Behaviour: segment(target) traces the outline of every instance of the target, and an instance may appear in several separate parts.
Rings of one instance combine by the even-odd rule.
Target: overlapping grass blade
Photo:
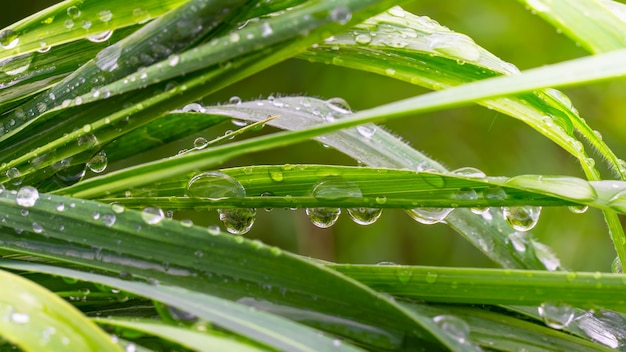
[[[2,338],[9,341],[25,351],[54,350],[67,350],[94,351],[104,350],[113,351],[123,351],[120,347],[115,344],[110,337],[72,306],[51,292],[34,283],[14,274],[4,271],[0,271],[0,283],[4,290],[0,304],[0,308],[4,318],[0,320],[0,329]]]
[[[623,14],[626,9],[624,4],[610,0],[597,0],[573,2],[564,0],[543,1],[520,0],[524,5],[551,24],[561,32],[569,37],[588,51],[594,53],[600,53],[620,49],[626,47],[626,39],[623,34],[626,30],[626,22],[624,22]]]

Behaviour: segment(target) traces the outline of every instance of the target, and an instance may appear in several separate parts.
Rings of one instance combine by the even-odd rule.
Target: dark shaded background
[[[364,227],[354,224],[344,215],[332,229],[319,229],[310,224],[303,210],[291,211],[277,209],[271,212],[259,210],[256,224],[247,236],[307,255],[340,262],[369,263],[389,261],[401,264],[490,267],[495,265],[445,225],[426,226],[414,222],[400,210],[387,210],[376,224]],[[530,128],[516,120],[478,106],[474,106],[415,116],[390,122],[386,126],[417,148],[454,169],[466,166],[477,167],[489,175],[544,174],[559,174],[583,177],[583,172],[571,156]],[[417,14],[428,16],[456,31],[467,34],[478,43],[498,56],[517,65],[521,70],[588,55],[582,49],[516,2],[496,0],[448,0],[444,1],[417,1],[404,8]],[[354,110],[359,110],[423,93],[424,89],[376,75],[297,60],[289,60],[205,99],[206,104],[227,101],[233,94],[247,100],[272,94],[287,95],[302,94],[324,98],[341,97],[348,101]],[[608,271],[615,254],[600,212],[593,209],[582,215],[573,214],[564,208],[544,208],[541,220],[533,232],[536,237],[553,248],[568,269]],[[581,113],[593,128],[601,132],[605,140],[619,156],[626,159],[625,129],[622,120],[625,110],[622,100],[626,86],[622,79],[610,82],[565,90]],[[354,161],[317,143],[310,142],[268,153],[250,155],[228,164],[235,165],[273,163],[320,163],[355,165]],[[0,21],[5,26],[58,1],[31,0],[7,4],[0,14]],[[216,214],[181,213],[175,216],[193,219],[195,223],[205,225],[218,222]],[[194,137],[214,138],[217,132],[201,132],[179,145],[160,150],[161,154],[189,147]],[[604,178],[612,177],[605,169]]]

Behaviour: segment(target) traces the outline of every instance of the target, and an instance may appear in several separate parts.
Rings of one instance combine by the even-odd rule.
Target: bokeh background
[[[342,216],[336,225],[329,229],[317,229],[308,220],[303,210],[292,211],[277,209],[270,212],[259,210],[256,223],[247,236],[305,255],[339,262],[362,263],[394,262],[400,264],[451,266],[494,267],[493,263],[444,224],[427,226],[416,223],[400,210],[386,210],[377,223],[369,226],[356,225],[346,216]],[[453,169],[468,166],[479,168],[489,175],[554,174],[584,177],[574,159],[551,142],[519,121],[479,106],[461,108],[414,116],[386,123],[386,127],[417,148]],[[521,70],[588,55],[585,51],[517,2],[496,0],[447,0],[443,1],[415,1],[404,7],[411,12],[428,16],[456,31],[469,35],[479,44],[504,60],[515,63]],[[426,92],[424,89],[377,75],[298,60],[289,60],[204,99],[205,104],[224,102],[235,95],[247,100],[270,95],[288,95],[303,94],[322,98],[343,97],[356,111]],[[539,240],[551,246],[561,259],[564,266],[573,270],[608,271],[615,254],[600,212],[592,209],[583,214],[573,214],[565,208],[544,208],[540,221],[533,233]],[[623,103],[626,81],[614,81],[565,90],[588,123],[602,134],[606,142],[621,158],[626,158],[626,130],[623,119],[626,108]],[[356,165],[355,161],[331,149],[325,149],[316,141],[274,151],[249,155],[224,166],[279,163],[315,163]],[[6,3],[0,17],[2,27],[59,1],[30,0]],[[179,144],[157,150],[166,157],[183,148],[189,148],[194,138],[200,136],[211,139],[223,131],[200,131]],[[191,219],[199,225],[218,224],[217,213],[177,213],[176,217]],[[611,174],[603,168],[604,178],[612,178]]]

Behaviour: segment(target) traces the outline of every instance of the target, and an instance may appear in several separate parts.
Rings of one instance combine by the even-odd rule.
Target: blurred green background
[[[368,226],[355,225],[344,215],[331,229],[317,229],[308,220],[303,210],[292,211],[277,209],[270,212],[259,210],[256,223],[247,236],[306,255],[339,262],[372,263],[387,261],[403,264],[453,266],[494,267],[493,263],[444,224],[427,226],[416,223],[400,210],[386,210],[376,224]],[[479,106],[471,106],[392,121],[384,125],[413,146],[454,169],[466,166],[479,168],[489,175],[544,174],[558,174],[584,177],[581,169],[571,156],[530,128],[516,120]],[[504,60],[514,63],[522,70],[587,55],[583,50],[517,2],[496,0],[446,0],[442,1],[415,1],[404,7],[413,13],[429,16],[455,31],[467,34],[479,44]],[[304,94],[322,98],[343,97],[356,111],[426,92],[424,89],[377,75],[297,60],[289,60],[204,99],[207,104],[224,102],[234,95],[247,99],[277,95]],[[573,270],[608,271],[615,254],[600,212],[592,209],[583,214],[573,214],[565,208],[544,208],[541,220],[533,232],[534,236],[554,249],[565,267]],[[616,81],[565,90],[588,123],[602,134],[606,142],[621,158],[626,158],[626,131],[620,118],[626,113],[623,103],[624,80]],[[311,142],[262,154],[253,154],[232,162],[227,166],[274,163],[317,163],[355,165],[354,161],[333,150],[324,148],[318,143]],[[3,27],[58,1],[44,0],[31,0],[7,4],[0,14]],[[213,138],[232,126],[226,126],[220,131],[202,131],[178,145],[159,149],[160,156],[169,156],[178,149],[189,148],[195,137]],[[218,223],[217,214],[213,212],[209,214],[181,213],[175,217],[188,218],[201,225]],[[611,174],[604,169],[604,178],[612,178]]]

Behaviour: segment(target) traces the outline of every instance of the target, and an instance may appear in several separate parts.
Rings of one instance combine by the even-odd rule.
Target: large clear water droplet
[[[333,97],[335,98],[328,99],[326,102],[328,107],[332,110],[337,113],[343,114],[347,114],[351,113],[351,109],[348,103],[343,99],[338,97]]]
[[[112,30],[108,30],[100,33],[97,33],[87,37],[88,40],[95,43],[99,43],[104,42],[110,39],[113,33],[113,31]]]
[[[106,152],[103,150],[96,154],[87,162],[86,166],[92,171],[96,173],[100,173],[104,171],[107,167],[108,163]]]
[[[19,42],[19,38],[17,34],[17,33],[10,29],[7,29],[1,32],[0,33],[0,46],[4,49],[11,49],[15,48],[18,44]]]
[[[440,222],[444,220],[453,210],[453,208],[440,208],[424,207],[420,208],[409,209],[405,211],[411,218],[420,223],[428,225],[435,224]]]
[[[227,231],[232,234],[238,235],[242,235],[248,232],[252,227],[255,221],[256,214],[256,210],[252,208],[234,208],[230,209],[218,209],[219,217],[223,223]]]
[[[369,225],[375,223],[382,214],[382,209],[378,208],[358,207],[360,208],[352,208],[346,209],[351,219],[356,223],[360,225]]]
[[[455,59],[463,61],[475,62],[480,59],[481,55],[479,48],[473,40],[467,36],[459,33],[436,32],[428,36],[429,45],[433,50]]]
[[[154,206],[150,206],[152,207],[148,207],[144,208],[141,214],[143,220],[148,224],[152,225],[160,223],[164,218],[165,216],[163,210],[158,207]]]
[[[14,57],[10,58],[0,61],[0,70],[8,75],[13,76],[26,72],[29,68],[33,58],[33,54],[27,54]]]
[[[16,201],[17,205],[24,207],[33,207],[38,199],[39,197],[39,193],[37,189],[31,186],[26,186],[19,189],[16,196]]]
[[[312,196],[317,200],[330,201],[334,201],[343,200],[351,198],[362,198],[362,193],[359,187],[355,183],[346,180],[338,176],[331,176],[317,183],[313,188],[311,192]]]
[[[581,214],[585,213],[588,209],[588,206],[586,205],[579,205],[575,206],[569,206],[568,209],[573,213],[577,214]]]
[[[350,9],[344,6],[338,6],[332,10],[330,14],[331,18],[331,20],[338,23],[342,25],[346,23],[351,19],[352,15]]]
[[[510,207],[502,207],[503,215],[507,222],[511,227],[517,231],[528,231],[535,227],[539,219],[541,211],[541,207],[531,206],[514,206]]]
[[[453,171],[451,172],[454,174],[470,178],[485,178],[486,174],[482,171],[476,168],[472,167],[464,167]]]
[[[72,185],[80,181],[84,176],[86,172],[84,165],[77,164],[79,165],[73,165],[60,170],[54,175],[54,180],[58,185],[63,186],[67,186]]]
[[[338,219],[341,213],[341,208],[307,208],[306,213],[313,224],[318,227],[322,228],[326,228],[330,227],[334,225]]]
[[[455,340],[460,343],[463,344],[467,342],[467,339],[470,332],[470,328],[468,324],[463,320],[455,316],[449,315],[438,315],[433,318],[433,321],[440,327],[442,331]]]
[[[567,327],[571,323],[574,318],[575,310],[572,306],[562,303],[553,303],[547,302],[541,304],[538,308],[538,312],[541,317],[546,325],[554,329],[562,329]]]
[[[219,172],[206,172],[193,176],[187,184],[187,196],[198,198],[209,198],[214,199],[236,197],[245,197],[246,195],[245,188],[234,178],[226,174]]]

